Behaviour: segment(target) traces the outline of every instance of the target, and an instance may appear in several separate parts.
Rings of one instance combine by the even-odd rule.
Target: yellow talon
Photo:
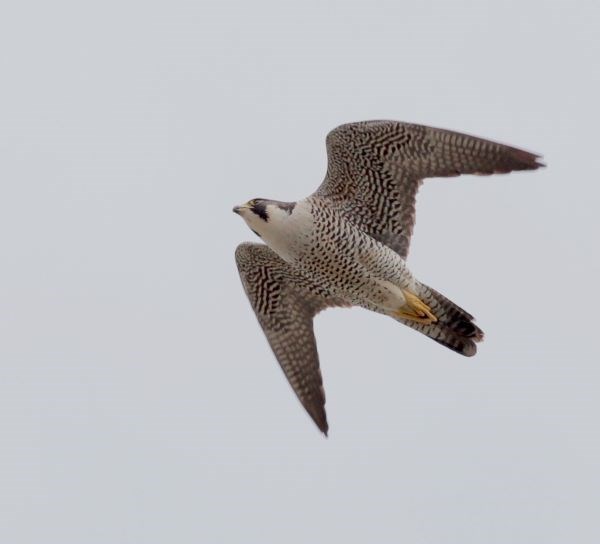
[[[439,320],[437,318],[433,313],[430,307],[426,304],[414,294],[407,290],[401,289],[407,303],[404,306],[393,313],[395,317],[414,321],[425,324],[435,323]]]

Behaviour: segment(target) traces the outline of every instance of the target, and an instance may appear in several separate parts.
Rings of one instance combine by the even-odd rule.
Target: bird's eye
[[[248,206],[252,207],[253,206],[255,205],[256,201],[257,200],[253,199],[247,202]]]

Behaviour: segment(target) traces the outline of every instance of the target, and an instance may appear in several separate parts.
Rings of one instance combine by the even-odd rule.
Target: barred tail
[[[483,340],[484,334],[482,330],[473,323],[473,316],[432,288],[422,284],[417,294],[431,309],[433,314],[437,317],[438,322],[427,324],[410,321],[402,321],[406,324],[452,350],[465,356],[474,356],[477,351],[476,343]]]

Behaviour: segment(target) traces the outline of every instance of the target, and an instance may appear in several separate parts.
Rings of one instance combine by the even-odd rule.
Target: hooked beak
[[[232,211],[235,213],[239,215],[241,215],[241,211],[244,209],[249,209],[250,205],[249,207],[248,203],[244,203],[246,204],[235,206],[233,207]]]

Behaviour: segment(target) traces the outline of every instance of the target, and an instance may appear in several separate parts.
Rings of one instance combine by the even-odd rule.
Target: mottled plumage
[[[452,176],[463,174],[487,174],[536,169],[541,166],[536,155],[507,146],[455,132],[393,121],[370,121],[339,126],[327,135],[328,168],[325,180],[314,194],[298,202],[288,203],[257,199],[234,209],[268,245],[244,243],[236,249],[236,259],[245,290],[276,357],[298,397],[319,428],[326,433],[328,429],[324,406],[325,400],[313,327],[313,316],[330,306],[358,306],[387,315],[415,329],[456,352],[469,356],[476,354],[476,344],[484,335],[473,322],[473,317],[439,293],[415,279],[405,263],[415,220],[415,197],[423,178]]]

